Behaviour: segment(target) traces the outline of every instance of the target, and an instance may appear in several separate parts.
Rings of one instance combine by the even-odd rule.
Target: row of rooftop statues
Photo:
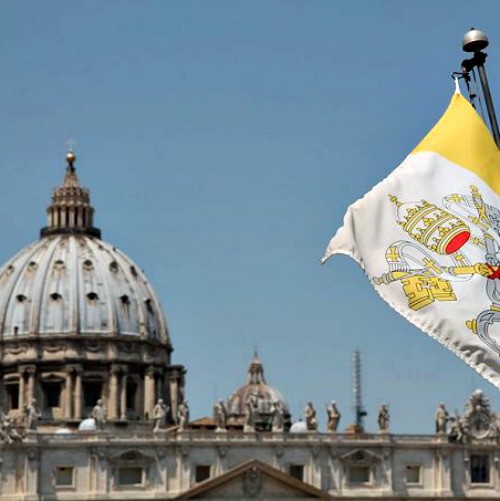
[[[246,401],[244,407],[244,413],[243,432],[249,432],[256,431],[257,424],[261,419],[261,415],[258,404],[258,397],[252,394]],[[271,402],[269,410],[270,418],[270,429],[274,432],[283,432],[285,428],[285,413],[282,401]],[[224,400],[219,400],[214,406],[213,410],[215,426],[217,432],[221,432],[226,431],[228,423],[228,411]]]
[[[440,403],[436,411],[435,420],[437,434],[446,434],[451,441],[461,442],[466,441],[469,437],[480,438],[493,437],[500,438],[500,416],[491,410],[489,399],[478,389],[470,397],[467,403],[464,416],[450,416],[444,404]],[[244,416],[243,431],[250,432],[256,430],[256,425],[261,418],[257,394],[252,394],[247,399],[244,406]],[[270,430],[274,432],[283,432],[285,424],[285,411],[281,402],[277,401],[271,403],[269,411],[270,419]],[[159,399],[153,410],[154,432],[165,428],[169,408],[162,399]],[[219,400],[214,406],[214,419],[217,432],[227,430],[228,420],[228,411],[224,400]],[[326,406],[327,422],[327,432],[336,433],[341,417],[336,401],[332,402]],[[26,429],[34,431],[41,416],[34,400],[25,410]],[[308,402],[304,410],[304,420],[307,431],[317,431],[318,427],[317,413],[312,403]],[[377,420],[379,431],[383,433],[389,431],[390,416],[387,404],[382,404],[379,410]],[[106,410],[101,399],[93,409],[92,416],[96,422],[97,429],[103,430],[106,422]],[[178,408],[177,415],[178,429],[181,431],[187,428],[189,421],[189,407],[187,402],[182,402]]]
[[[500,415],[492,411],[489,400],[480,390],[476,390],[468,399],[464,415],[450,415],[444,403],[440,403],[435,414],[435,428],[438,435],[447,436],[450,442],[464,443],[471,438],[495,438],[500,440]],[[0,440],[6,443],[18,442],[28,433],[36,431],[42,415],[34,398],[24,409],[22,423],[13,419],[0,410]],[[257,424],[262,422],[263,417],[259,407],[259,398],[257,394],[251,394],[244,403],[243,432],[253,432],[257,430]],[[282,402],[276,401],[271,403],[264,418],[269,420],[267,429],[273,432],[285,432],[285,410]],[[152,415],[154,433],[166,428],[170,407],[160,398],[154,407]],[[214,422],[217,433],[228,429],[228,410],[224,401],[220,399],[214,406]],[[327,424],[327,432],[336,434],[341,417],[336,401],[332,402],[326,406]],[[91,416],[95,423],[95,429],[101,431],[105,429],[107,422],[107,411],[102,399],[99,399],[92,411]],[[304,410],[304,419],[305,431],[318,431],[317,413],[312,403],[308,402]],[[190,410],[186,401],[178,405],[177,416],[178,431],[183,431],[188,427]],[[380,433],[388,433],[390,418],[388,406],[384,403],[379,409],[377,421]]]
[[[23,426],[19,426],[13,418],[0,411],[0,439],[4,442],[9,444],[17,441],[21,441],[23,436],[18,429],[23,427],[26,432],[33,432],[37,430],[38,424],[42,415],[34,398],[31,403],[24,408],[24,414],[22,422]],[[165,405],[163,399],[159,399],[154,407],[153,416],[154,425],[153,430],[155,432],[165,428],[166,424],[169,407]],[[104,431],[107,423],[107,411],[102,399],[99,399],[93,409],[91,415],[97,431]],[[186,428],[189,422],[189,408],[187,402],[183,402],[179,405],[177,414],[178,422],[178,429],[182,431]]]
[[[153,410],[153,416],[154,426],[153,431],[157,432],[158,431],[165,428],[166,425],[167,415],[170,409],[169,406],[164,403],[163,399],[159,399]],[[181,402],[178,407],[177,416],[178,430],[182,431],[187,428],[189,421],[189,407],[187,402]]]
[[[258,395],[252,394],[246,400],[244,406],[244,419],[243,430],[246,432],[256,431],[256,425],[261,419],[258,403]],[[279,401],[271,403],[267,414],[269,417],[269,424],[268,429],[274,432],[284,432],[285,419],[283,404]],[[219,400],[214,406],[214,419],[217,432],[224,431],[227,429],[228,411],[224,400]],[[336,401],[333,401],[326,406],[327,422],[327,432],[336,434],[341,417]],[[307,431],[318,431],[318,420],[316,410],[311,402],[308,402],[304,410],[304,418],[305,426]],[[389,410],[387,405],[383,404],[379,411],[378,420],[379,430],[382,432],[387,432],[389,428]]]
[[[167,416],[170,409],[168,405],[165,404],[163,399],[159,399],[154,407],[152,416],[154,424],[153,431],[157,432],[165,428],[167,423]],[[96,429],[101,431],[105,429],[107,418],[107,410],[103,403],[102,399],[99,399],[92,411],[92,417],[94,420],[96,425]],[[181,402],[178,407],[177,413],[178,429],[181,431],[185,429],[189,422],[189,407],[187,402]]]

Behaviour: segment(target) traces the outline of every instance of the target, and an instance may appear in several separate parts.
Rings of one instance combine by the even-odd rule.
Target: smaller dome
[[[79,432],[80,431],[96,431],[96,426],[95,419],[93,418],[89,418],[82,420],[78,427]]]
[[[307,426],[305,422],[301,420],[297,422],[293,423],[290,429],[290,433],[307,433],[308,431]]]
[[[255,427],[260,430],[266,430],[270,429],[274,404],[280,402],[284,412],[285,430],[290,426],[290,413],[288,404],[282,394],[275,388],[267,383],[264,376],[264,370],[257,353],[255,353],[250,365],[246,384],[241,387],[232,393],[227,401],[228,423],[229,426],[242,426],[245,420],[245,404],[251,398],[257,401],[259,420]]]

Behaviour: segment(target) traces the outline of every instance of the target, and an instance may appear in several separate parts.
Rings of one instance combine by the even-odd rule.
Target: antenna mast
[[[362,378],[361,355],[359,350],[355,350],[352,357],[353,392],[355,418],[356,432],[364,432],[364,418],[367,414],[362,403]]]

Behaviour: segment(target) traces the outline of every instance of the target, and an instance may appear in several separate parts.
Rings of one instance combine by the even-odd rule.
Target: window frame
[[[472,452],[468,457],[468,469],[467,467],[468,474],[468,478],[470,487],[475,488],[493,487],[493,476],[492,471],[493,463],[492,459],[491,454],[481,451],[476,452]],[[473,481],[472,469],[473,463],[473,457],[482,457],[487,459],[487,466],[486,470],[488,477],[488,481],[484,482]]]
[[[53,469],[53,484],[55,489],[60,490],[76,490],[76,469],[74,465],[64,464],[56,464]],[[63,469],[71,469],[71,484],[62,484],[58,483],[58,472]]]
[[[212,476],[213,469],[212,464],[203,463],[199,463],[194,465],[194,484],[198,484],[205,481],[210,479]],[[197,480],[198,469],[200,468],[208,468],[208,476],[201,480]]]
[[[124,491],[128,490],[133,491],[146,490],[150,490],[151,477],[152,473],[151,466],[155,462],[155,458],[152,456],[146,455],[135,449],[129,449],[118,454],[108,458],[111,468],[111,486],[114,491]],[[120,469],[124,469],[126,468],[137,468],[142,470],[141,477],[141,484],[120,484]]]
[[[368,464],[351,464],[348,466],[347,477],[347,481],[350,486],[369,486],[373,485],[373,470],[372,465]],[[351,481],[351,470],[354,468],[365,468],[368,473],[368,480],[364,481]]]
[[[422,471],[422,465],[418,463],[409,463],[405,465],[404,475],[405,483],[407,486],[414,487],[420,487],[423,485],[422,476],[423,478]],[[409,481],[408,478],[408,470],[415,468],[416,468],[418,472],[418,481]]]
[[[302,463],[289,463],[287,466],[287,471],[290,476],[300,481],[304,482],[305,474],[305,465]],[[299,471],[298,468],[301,468],[301,474],[302,472],[301,478],[300,478],[293,473],[292,474],[292,469],[295,469],[293,468],[297,468],[297,472]]]
[[[141,490],[146,488],[146,484],[147,472],[146,473],[147,466],[140,464],[135,465],[133,464],[117,464],[115,470],[115,490]],[[120,484],[120,471],[125,469],[136,469],[140,470],[141,482],[137,484]]]

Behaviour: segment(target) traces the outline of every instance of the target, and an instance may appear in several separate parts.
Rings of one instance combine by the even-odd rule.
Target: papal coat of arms
[[[424,200],[416,202],[402,202],[394,196],[389,195],[390,201],[395,204],[397,223],[412,240],[394,241],[386,250],[385,257],[388,267],[388,272],[374,278],[374,284],[379,285],[388,284],[399,281],[408,300],[408,306],[413,310],[420,310],[437,301],[457,301],[457,296],[452,283],[471,280],[475,275],[485,279],[485,297],[489,298],[490,308],[479,313],[476,317],[467,321],[466,326],[494,351],[500,354],[500,345],[489,332],[493,323],[500,323],[500,211],[495,207],[485,204],[477,187],[470,186],[470,195],[454,193],[445,196],[442,201],[442,207]],[[470,257],[472,249],[479,250],[484,256],[484,261],[477,261]]]
[[[251,497],[257,497],[261,491],[263,487],[263,482],[261,472],[259,468],[253,466],[245,472],[245,475],[243,479],[243,492],[246,496]]]
[[[497,431],[497,416],[491,410],[489,399],[485,396],[481,390],[476,390],[471,396],[466,405],[464,420],[467,426],[467,430],[470,436],[474,438],[480,439],[489,437],[492,433]]]

